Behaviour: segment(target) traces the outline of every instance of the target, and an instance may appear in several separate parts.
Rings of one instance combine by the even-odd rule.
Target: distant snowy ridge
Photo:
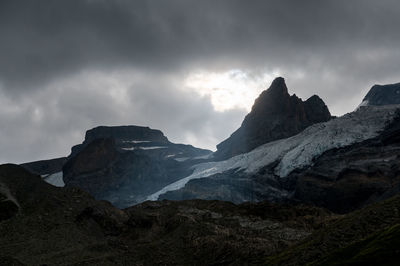
[[[210,176],[219,173],[234,169],[243,170],[248,173],[255,173],[261,168],[277,161],[281,161],[275,169],[275,175],[283,178],[290,174],[292,171],[311,165],[314,158],[331,149],[343,147],[369,139],[378,136],[380,131],[393,120],[400,105],[391,105],[387,106],[365,106],[353,112],[327,122],[312,125],[297,135],[265,144],[247,153],[233,157],[225,161],[204,163],[193,166],[195,171],[190,175],[167,186],[155,193],[149,196],[146,200],[157,200],[160,195],[164,193],[182,188],[191,180]]]

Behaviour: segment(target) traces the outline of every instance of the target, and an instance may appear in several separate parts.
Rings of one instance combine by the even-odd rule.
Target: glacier
[[[177,190],[183,187],[191,180],[210,176],[219,173],[234,169],[243,170],[247,173],[251,174],[272,163],[279,161],[278,165],[274,169],[275,174],[282,178],[286,177],[293,171],[311,165],[314,158],[331,149],[345,147],[378,136],[380,131],[393,120],[400,109],[400,105],[388,105],[386,106],[362,106],[355,111],[323,123],[314,124],[298,134],[289,138],[275,141],[262,145],[247,153],[238,155],[227,160],[218,162],[210,162],[194,165],[192,174],[171,184],[170,184],[148,197],[147,200],[157,200],[160,195],[170,191]]]

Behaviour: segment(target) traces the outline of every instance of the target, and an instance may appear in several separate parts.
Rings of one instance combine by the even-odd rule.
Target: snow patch
[[[169,148],[165,146],[150,146],[148,147],[135,147],[123,148],[121,149],[130,151],[134,150],[149,150],[160,149]]]
[[[147,150],[160,149],[164,149],[169,147],[163,146],[153,146],[151,147],[139,147],[140,149]]]
[[[54,186],[59,187],[64,187],[65,185],[64,181],[63,180],[63,171],[59,172],[45,176],[43,176],[43,180],[48,183]]]
[[[178,161],[179,162],[183,162],[189,160],[187,159],[192,159],[188,157],[183,157],[181,158],[175,158],[174,160]]]
[[[148,143],[152,141],[135,140],[127,140],[125,141],[121,141],[124,143],[135,143],[133,144],[142,143]]]
[[[198,159],[211,159],[213,157],[213,153],[211,151],[211,153],[201,156],[194,157],[192,158],[193,160]]]

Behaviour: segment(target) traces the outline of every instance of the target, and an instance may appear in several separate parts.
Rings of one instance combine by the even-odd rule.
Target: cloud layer
[[[392,83],[400,81],[400,33],[397,28],[400,23],[400,4],[393,0],[281,1],[195,1],[179,0],[157,1],[105,1],[101,0],[31,1],[0,1],[0,124],[0,162],[20,162],[67,155],[71,146],[82,141],[85,130],[98,125],[140,124],[160,129],[173,141],[184,142],[211,148],[238,127],[246,112],[244,107],[218,109],[213,103],[213,93],[200,93],[196,88],[188,89],[184,81],[198,73],[222,75],[236,69],[248,74],[248,84],[269,83],[268,77],[277,73],[285,77],[290,91],[304,98],[317,94],[323,98],[333,113],[339,115],[354,109],[371,86],[376,83]],[[222,96],[230,88],[215,88]],[[254,95],[256,88],[250,86],[248,95]],[[259,85],[265,88],[270,84]]]

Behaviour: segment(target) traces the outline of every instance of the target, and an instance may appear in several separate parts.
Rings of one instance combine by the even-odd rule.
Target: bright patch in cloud
[[[190,74],[185,80],[184,84],[187,89],[193,90],[202,96],[209,96],[215,110],[221,112],[235,108],[244,109],[250,111],[255,99],[263,90],[267,89],[273,79],[280,75],[277,71],[257,75],[249,72],[238,69],[234,69],[221,73],[203,71]]]

